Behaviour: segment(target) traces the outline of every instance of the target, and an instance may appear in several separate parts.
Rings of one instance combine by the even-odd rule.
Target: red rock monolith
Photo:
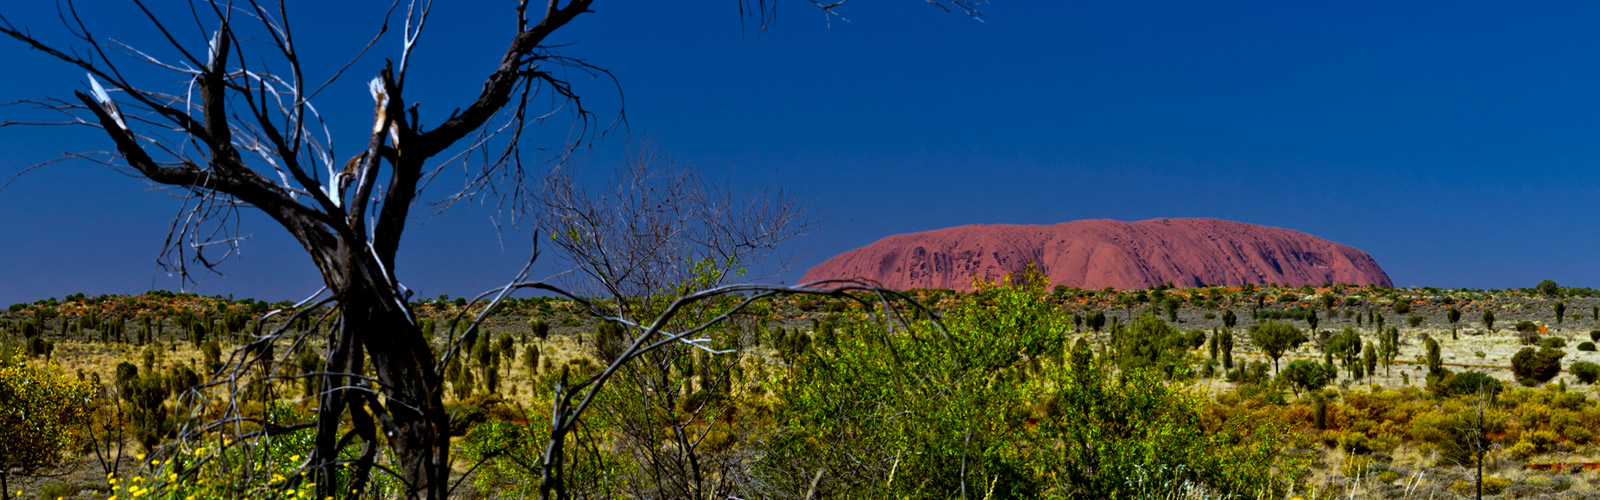
[[[1091,289],[1110,287],[1121,289],[1146,288],[1169,282],[1178,287],[1255,284],[1316,285],[1327,283],[1392,286],[1390,279],[1373,258],[1358,249],[1292,230],[1214,219],[1155,219],[1143,221],[1083,220],[1051,225],[971,225],[892,236],[834,257],[806,271],[802,283],[832,278],[865,278],[895,289],[941,288],[971,291],[974,278],[991,281],[1005,275],[1022,271],[1032,263],[1055,285]]]

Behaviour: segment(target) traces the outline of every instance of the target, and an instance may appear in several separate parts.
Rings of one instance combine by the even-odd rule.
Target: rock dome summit
[[[1021,273],[1031,262],[1055,285],[1089,289],[1109,287],[1121,289],[1147,288],[1169,282],[1178,287],[1255,284],[1316,285],[1327,283],[1392,286],[1390,278],[1371,256],[1358,249],[1293,230],[1216,219],[1192,218],[1188,219],[1156,219],[1134,222],[1107,220],[1082,220],[1050,225],[971,225],[891,236],[834,257],[806,271],[801,282],[838,278],[865,278],[895,289],[939,289],[972,290],[974,277],[991,281],[1010,273]]]

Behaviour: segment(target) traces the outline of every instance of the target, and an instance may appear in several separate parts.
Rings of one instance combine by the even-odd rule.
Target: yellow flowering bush
[[[0,359],[0,488],[5,488],[5,478],[14,470],[27,472],[56,463],[66,453],[84,441],[83,431],[87,426],[97,388],[88,382],[64,378],[58,367],[51,365],[35,366],[23,360]]]

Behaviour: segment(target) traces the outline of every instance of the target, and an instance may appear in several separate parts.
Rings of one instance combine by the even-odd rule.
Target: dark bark
[[[345,412],[353,414],[358,433],[362,425],[376,417],[394,454],[400,478],[406,485],[408,498],[444,499],[447,493],[449,468],[448,420],[442,405],[442,381],[435,371],[434,356],[415,323],[412,313],[397,289],[387,284],[393,281],[372,258],[371,254],[358,250],[344,256],[352,260],[349,273],[327,281],[339,299],[340,327],[330,346],[328,372],[340,373],[325,378],[316,439],[317,451],[323,477],[319,479],[319,496],[355,495],[355,491],[341,492],[333,478],[342,444],[335,440]],[[385,404],[363,404],[374,399],[360,391],[372,385],[356,378],[366,372],[362,356],[370,357],[378,391]],[[357,463],[364,468],[372,466],[369,457]]]

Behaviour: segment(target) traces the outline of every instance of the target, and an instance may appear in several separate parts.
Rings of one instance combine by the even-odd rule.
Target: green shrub
[[[1564,339],[1559,337],[1548,337],[1543,339],[1539,343],[1539,345],[1544,348],[1558,349],[1566,347],[1566,343]]]
[[[1502,382],[1480,371],[1473,370],[1447,376],[1437,385],[1435,392],[1442,396],[1463,396],[1476,395],[1481,387],[1488,396],[1492,397],[1500,392],[1503,388]]]
[[[1323,364],[1307,360],[1295,360],[1286,365],[1278,376],[1279,380],[1292,386],[1297,393],[1303,390],[1308,392],[1320,389],[1333,379],[1335,375],[1329,367]]]
[[[1571,364],[1568,369],[1578,380],[1584,383],[1591,384],[1595,383],[1597,379],[1600,379],[1600,364],[1586,361],[1578,361]]]
[[[1596,345],[1592,342],[1586,341],[1577,345],[1577,350],[1582,351],[1592,352],[1596,351]]]
[[[1518,334],[1519,339],[1523,344],[1528,345],[1536,344],[1539,340],[1539,328],[1534,322],[1527,320],[1521,320],[1515,324],[1514,329]]]
[[[1532,347],[1526,347],[1514,355],[1511,360],[1513,374],[1520,380],[1529,380],[1542,383],[1551,380],[1560,370],[1560,361],[1565,353],[1557,349],[1545,347],[1536,350]]]

